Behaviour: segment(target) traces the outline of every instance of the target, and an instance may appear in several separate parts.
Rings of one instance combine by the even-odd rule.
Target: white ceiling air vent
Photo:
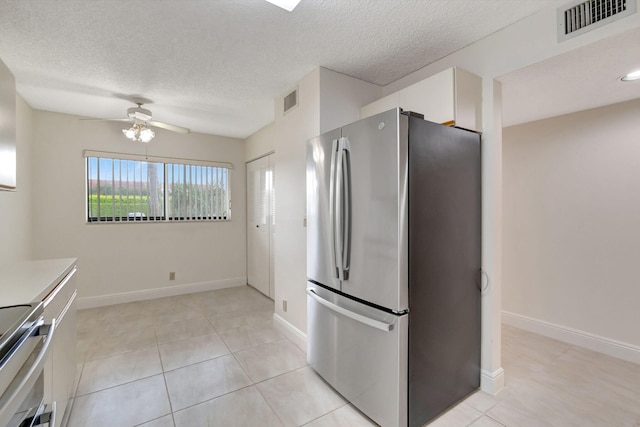
[[[585,33],[594,29],[635,13],[636,9],[636,0],[588,0],[586,1],[574,2],[558,9],[558,41],[560,42]]]
[[[297,106],[298,104],[297,88],[290,93],[284,97],[284,104],[283,113],[287,114],[286,113]]]

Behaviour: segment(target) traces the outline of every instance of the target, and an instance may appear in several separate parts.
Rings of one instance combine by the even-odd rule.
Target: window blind
[[[86,160],[87,196],[87,222],[147,222],[170,221],[217,221],[230,219],[230,163],[168,158],[92,151],[84,151]]]

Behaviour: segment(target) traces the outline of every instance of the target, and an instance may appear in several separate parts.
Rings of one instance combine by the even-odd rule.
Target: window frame
[[[85,163],[85,170],[84,174],[85,186],[84,196],[85,200],[85,224],[118,224],[133,223],[137,224],[146,223],[150,224],[219,222],[228,222],[232,220],[232,207],[231,190],[232,186],[231,171],[234,165],[229,162],[224,162],[142,155],[124,153],[84,150],[83,155]],[[149,163],[160,163],[163,171],[164,177],[162,185],[162,191],[165,196],[162,201],[163,209],[163,215],[152,217],[136,216],[132,217],[112,216],[103,218],[90,216],[90,189],[89,162],[90,158],[103,159],[114,161],[133,161]],[[166,196],[171,185],[168,179],[168,168],[175,165],[182,167],[195,167],[199,166],[226,169],[225,185],[226,197],[226,216],[214,217],[183,216],[169,217],[169,200]],[[100,179],[98,176],[98,184]]]

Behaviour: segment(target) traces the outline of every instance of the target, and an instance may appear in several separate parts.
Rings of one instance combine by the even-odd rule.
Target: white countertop
[[[34,261],[26,261],[13,264],[0,266],[0,307],[14,305],[30,303],[30,302],[43,300],[53,289],[75,266],[77,262],[77,258],[68,258],[66,259],[40,260]]]

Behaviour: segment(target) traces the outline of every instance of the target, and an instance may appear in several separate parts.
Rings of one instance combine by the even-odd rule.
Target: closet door
[[[272,285],[273,271],[272,267],[273,253],[272,246],[273,200],[274,196],[273,185],[273,171],[270,159],[274,155],[269,155],[247,163],[247,278],[248,284],[273,299]]]
[[[269,256],[269,267],[270,271],[269,280],[269,296],[271,299],[275,299],[275,276],[274,272],[275,238],[275,194],[276,185],[275,176],[275,168],[274,153],[268,156],[269,161],[270,181],[270,192],[269,196],[270,202],[270,231],[269,236],[270,240],[269,245],[270,249]]]

